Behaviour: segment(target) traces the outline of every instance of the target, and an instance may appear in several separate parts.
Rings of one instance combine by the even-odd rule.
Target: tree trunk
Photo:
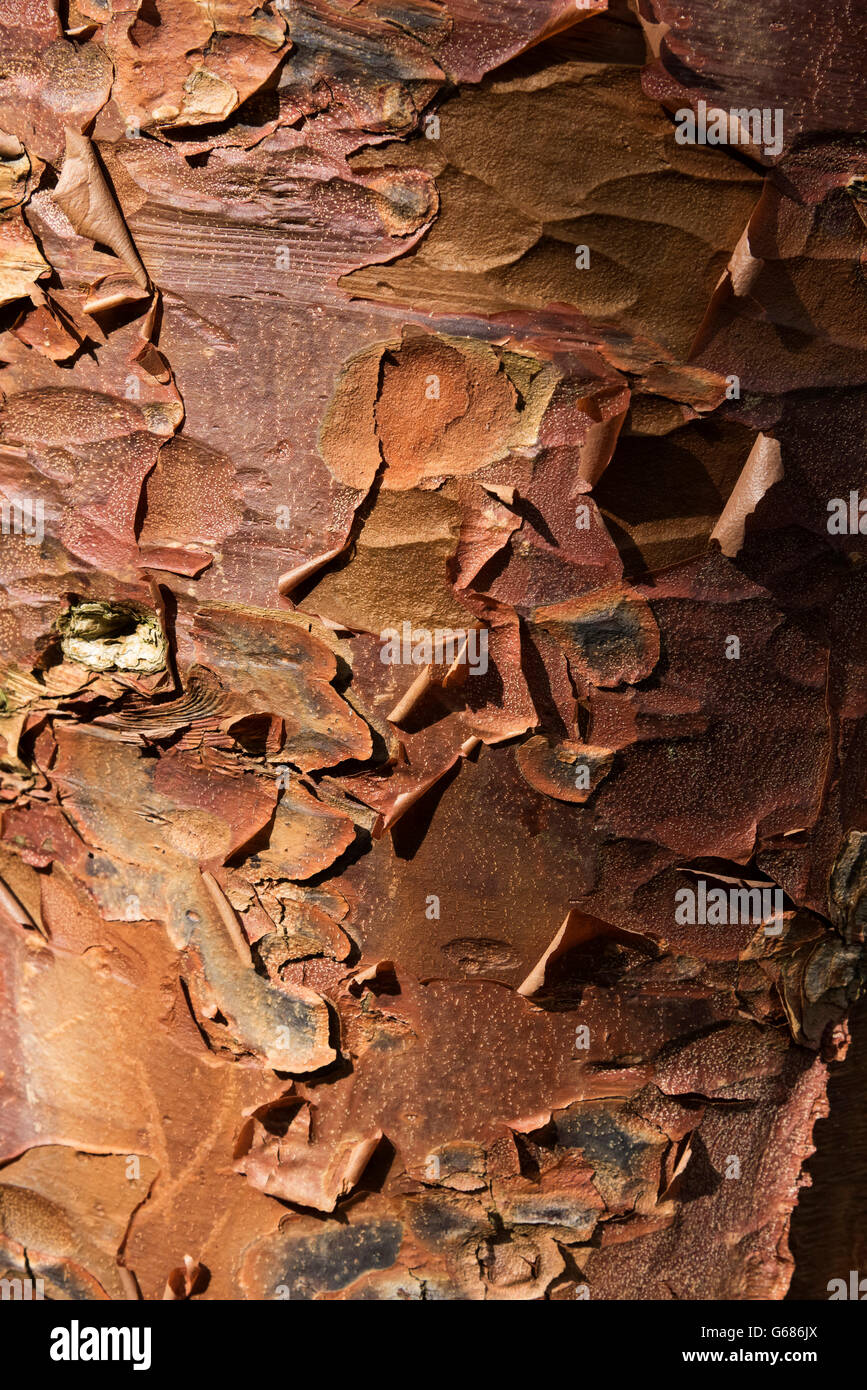
[[[783,1299],[793,1275],[789,1224],[811,1170],[817,1184],[794,1217],[795,1291],[818,1300],[858,1265],[867,1139],[853,1124],[864,1041],[847,1064],[847,1015],[863,981],[867,886],[863,439],[865,419],[864,157],[855,20],[783,0],[747,12],[732,0],[357,3],[227,0],[217,8],[170,0],[31,0],[26,30],[5,19],[0,107],[2,704],[0,1274],[37,1278],[55,1299]],[[828,1157],[842,1131],[852,1137],[843,1171]]]

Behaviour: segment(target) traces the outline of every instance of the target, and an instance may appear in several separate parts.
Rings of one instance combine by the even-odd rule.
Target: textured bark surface
[[[0,502],[0,798],[0,1276],[41,1278],[51,1299],[767,1299],[828,1297],[828,1282],[865,1265],[864,1009],[856,1004],[866,971],[867,879],[864,427],[867,414],[863,17],[785,0],[748,12],[732,0],[577,4],[572,0],[219,0],[0,0]],[[721,144],[679,137],[711,109],[742,112]]]

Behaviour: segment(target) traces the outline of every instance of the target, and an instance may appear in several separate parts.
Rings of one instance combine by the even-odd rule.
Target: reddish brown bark
[[[0,1274],[41,1277],[55,1299],[782,1299],[792,1279],[789,1224],[810,1171],[817,1185],[795,1217],[796,1292],[816,1299],[860,1257],[850,1225],[821,1218],[830,1203],[860,1210],[867,1154],[856,1140],[843,1177],[829,1168],[822,1133],[838,1133],[853,1106],[847,1017],[864,981],[865,800],[863,429],[865,412],[864,159],[851,34],[833,14],[782,0],[752,17],[728,0],[524,3],[128,0],[32,1],[27,20],[0,2],[8,71],[0,82],[2,837],[0,844]],[[702,104],[748,112],[718,145],[678,139]]]

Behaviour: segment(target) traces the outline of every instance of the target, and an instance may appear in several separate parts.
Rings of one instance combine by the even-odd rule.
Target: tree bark
[[[0,12],[8,71],[0,81],[0,466],[2,590],[0,924],[0,1275],[40,1278],[52,1299],[582,1300],[822,1298],[859,1263],[866,1155],[858,1111],[864,1008],[846,1022],[864,981],[867,874],[863,440],[867,370],[860,22],[792,0],[771,0],[753,15],[732,0],[357,3],[173,0],[31,0],[26,28]]]

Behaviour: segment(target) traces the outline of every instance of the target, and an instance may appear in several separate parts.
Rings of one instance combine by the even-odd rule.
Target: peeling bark
[[[0,552],[0,1277],[40,1277],[54,1300],[770,1300],[820,1297],[864,1255],[852,1232],[823,1209],[861,1210],[867,1159],[861,1124],[841,1180],[822,1147],[854,1107],[848,1019],[863,1032],[867,850],[863,462],[867,364],[863,108],[842,16],[782,0],[751,16],[728,0],[527,3],[132,0],[0,8]],[[699,139],[718,107],[726,115],[725,140]]]

